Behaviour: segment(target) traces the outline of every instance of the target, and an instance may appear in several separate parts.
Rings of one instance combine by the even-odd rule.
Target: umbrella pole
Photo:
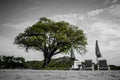
[[[96,57],[96,60],[97,64],[96,62],[97,66],[97,70],[99,70],[99,66],[98,57]]]

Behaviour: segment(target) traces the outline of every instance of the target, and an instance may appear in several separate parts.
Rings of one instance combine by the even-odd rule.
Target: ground
[[[24,70],[17,69],[11,70],[13,69],[1,69],[0,72],[0,80],[120,80],[120,71],[75,71],[71,70],[73,71],[67,70],[66,71],[60,70],[61,71],[55,70],[32,70],[28,69],[26,70],[22,69]]]

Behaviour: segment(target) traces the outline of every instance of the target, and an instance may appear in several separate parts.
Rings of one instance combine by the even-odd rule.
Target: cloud
[[[76,25],[77,23],[78,17],[77,19],[78,15],[76,14],[72,14],[62,15],[58,14],[60,15],[57,15],[50,17],[52,20],[59,21],[63,21],[63,20],[70,23],[71,24]]]
[[[24,22],[22,23],[15,24],[13,23],[7,23],[1,24],[0,31],[0,36],[11,38],[15,37],[18,33],[23,32],[25,28],[31,25],[32,24],[28,22]]]
[[[34,3],[38,4],[41,3],[41,0],[25,0],[26,2],[33,3],[34,5]]]
[[[87,14],[88,17],[92,17],[95,16],[107,19],[112,19],[110,18],[115,19],[113,18],[117,19],[115,18],[120,18],[120,5],[116,4],[112,5],[106,8],[101,9],[97,9],[89,12]]]
[[[87,13],[88,16],[94,16],[99,14],[105,10],[103,9],[98,9],[100,10],[96,9],[98,10],[94,10]]]
[[[7,27],[16,28],[22,28],[20,27],[25,28],[30,25],[32,24],[29,22],[24,22],[22,23],[15,24],[13,23],[6,23],[2,24],[3,27]]]
[[[88,51],[86,55],[85,54],[85,58],[93,58],[95,61],[94,47],[95,49],[95,41],[98,40],[99,42],[100,47],[102,54],[105,59],[108,59],[109,63],[110,61],[115,62],[110,64],[115,64],[119,65],[118,64],[120,60],[119,58],[118,60],[118,56],[120,57],[118,54],[120,51],[120,47],[119,49],[120,45],[119,46],[120,42],[120,26],[119,28],[120,22],[120,16],[119,18],[120,12],[119,13],[120,7],[120,5],[115,5],[117,4],[113,5],[109,7],[103,9],[99,9],[93,10],[85,14],[72,14],[60,15],[60,14],[50,18],[57,21],[59,21],[63,20],[75,25],[79,26],[80,28],[84,30],[86,35],[88,39],[88,45],[87,47]]]
[[[116,3],[120,0],[112,0],[111,3]]]
[[[110,11],[107,13],[113,14],[111,15],[116,16],[120,17],[120,5],[115,4],[117,5],[112,5],[108,11]]]
[[[40,6],[36,6],[28,9],[23,10],[28,13],[28,12],[32,12],[40,10],[41,7]]]
[[[117,36],[118,37],[120,33],[119,29],[120,31],[119,25],[112,22],[106,21],[107,22],[99,21],[94,23],[91,25],[91,27],[96,29],[97,31],[97,29],[102,31],[101,32],[101,33],[108,36],[108,35],[112,36],[110,35]]]
[[[108,4],[112,4],[119,3],[120,1],[120,0],[105,0],[104,4],[107,5]]]
[[[7,51],[3,49],[7,49],[12,50],[12,48],[15,36],[17,36],[20,32],[24,32],[22,31],[30,24],[26,22],[24,23],[15,24],[13,23],[5,23],[1,25],[0,30],[0,41],[1,39],[0,44],[4,46],[0,46],[0,50],[2,47],[2,50]]]
[[[118,55],[118,52],[120,52],[119,44],[120,42],[120,26],[119,28],[120,22],[120,14],[119,9],[120,11],[120,5],[114,4],[116,5],[113,5],[107,8],[95,10],[91,12],[93,12],[93,16],[92,16],[88,14],[87,13],[88,17],[86,18],[91,18],[89,19],[93,20],[91,24],[87,24],[85,25],[92,27],[90,28],[89,29],[89,30],[87,34],[88,34],[88,39],[90,39],[90,43],[93,43],[93,39],[97,39],[101,42],[103,42],[99,44],[101,44],[101,48],[103,49],[101,49],[104,54],[103,55],[107,58],[109,59],[108,55],[110,55],[111,59],[114,57],[114,58],[116,57],[117,59]],[[90,21],[86,20],[86,23]],[[119,59],[118,63],[120,61]]]
[[[74,14],[60,15],[62,14],[55,15],[51,17],[50,18],[57,21],[64,20],[73,24],[76,25],[82,22],[86,22],[89,21],[89,23],[95,22],[96,20],[96,22],[100,20],[102,20],[106,21],[104,20],[108,21],[106,20],[116,22],[118,23],[120,20],[120,5],[116,4],[114,5],[112,5],[106,8],[93,10],[88,12],[85,14]],[[79,23],[78,21],[79,19]]]
[[[17,56],[25,57],[26,60],[34,60],[34,59],[38,60],[42,60],[43,58],[42,52],[40,55],[38,52],[31,51],[27,54],[24,49],[18,48],[17,45],[12,44],[14,43],[15,36],[16,37],[19,33],[24,31],[26,27],[31,25],[33,25],[31,24],[35,22],[24,22],[22,23],[17,23],[19,24],[11,23],[5,23],[1,25],[0,30],[0,46],[1,44],[0,49],[0,55],[5,55],[10,56],[15,55],[13,56],[19,57]]]

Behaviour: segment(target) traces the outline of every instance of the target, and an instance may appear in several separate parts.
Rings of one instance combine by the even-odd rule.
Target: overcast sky
[[[42,54],[36,51],[31,51],[28,53],[22,48],[18,48],[17,45],[13,44],[15,36],[19,34],[21,32],[23,32],[26,27],[31,25],[35,23],[40,17],[44,17],[44,16],[52,19],[56,21],[59,21],[64,20],[72,24],[80,27],[85,33],[88,39],[88,43],[87,48],[88,52],[82,57],[78,54],[75,54],[77,59],[82,60],[79,58],[88,59],[92,59],[94,62],[96,58],[95,55],[95,41],[97,40],[99,41],[99,45],[103,58],[108,60],[108,63],[111,64],[120,65],[120,25],[120,0],[0,0],[0,55],[9,55],[20,56],[26,58],[26,60],[42,60],[43,58]]]

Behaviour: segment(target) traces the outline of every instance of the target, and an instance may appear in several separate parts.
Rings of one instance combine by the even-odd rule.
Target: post
[[[98,57],[96,57],[96,60],[97,64],[96,62],[97,66],[98,71],[99,70],[99,66]]]

